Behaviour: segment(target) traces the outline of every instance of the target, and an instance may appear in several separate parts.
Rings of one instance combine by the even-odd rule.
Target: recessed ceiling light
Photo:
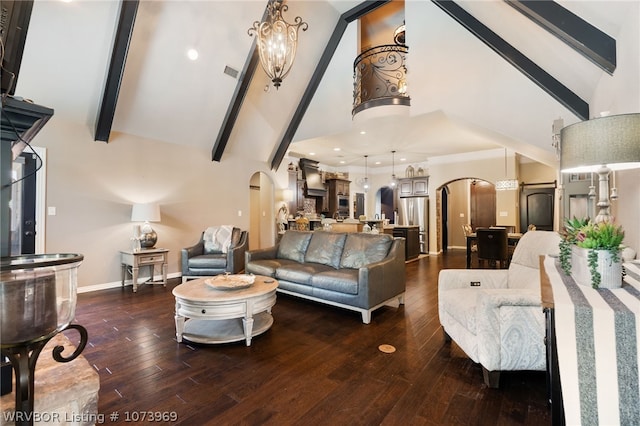
[[[375,165],[379,165],[382,163],[380,161],[376,161],[375,164]]]
[[[310,156],[314,156],[317,154],[314,152],[310,152],[309,154]]]
[[[342,149],[338,147],[337,147],[332,150],[336,151],[340,151]]]
[[[361,135],[365,135],[366,133],[367,132],[363,130],[361,131],[360,132]]]
[[[342,160],[338,163],[343,164],[345,164],[345,162],[346,161]]]
[[[187,51],[187,56],[190,60],[194,61],[198,59],[199,54],[197,50],[192,48]]]
[[[400,161],[406,161],[406,158],[401,158]]]

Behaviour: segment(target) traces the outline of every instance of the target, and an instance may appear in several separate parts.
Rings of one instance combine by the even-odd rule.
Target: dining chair
[[[480,267],[484,268],[485,261],[488,261],[490,267],[495,268],[497,265],[501,269],[508,267],[509,259],[508,240],[508,236],[506,228],[476,228],[477,242],[477,256]]]

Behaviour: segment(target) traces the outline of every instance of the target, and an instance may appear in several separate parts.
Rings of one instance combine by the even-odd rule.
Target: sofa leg
[[[499,388],[500,371],[491,371],[487,370],[484,366],[482,366],[483,376],[485,384],[490,388],[494,388],[495,389]]]
[[[362,320],[364,324],[369,324],[371,321],[371,311],[362,311]]]
[[[183,274],[182,278],[182,282],[180,283],[184,284],[187,280],[187,276],[184,276]]]
[[[398,298],[399,304],[400,305],[404,305],[405,303],[405,295],[403,292],[401,295],[400,294]]]

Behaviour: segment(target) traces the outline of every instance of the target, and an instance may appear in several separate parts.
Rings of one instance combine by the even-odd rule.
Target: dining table
[[[466,268],[469,269],[471,268],[472,246],[474,242],[477,242],[477,235],[474,231],[466,236]],[[516,246],[522,236],[522,233],[508,233],[507,236],[509,246],[514,247]]]

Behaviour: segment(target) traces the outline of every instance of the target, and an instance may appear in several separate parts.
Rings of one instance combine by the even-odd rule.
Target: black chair
[[[481,228],[476,229],[477,241],[477,256],[480,267],[484,269],[484,262],[489,260],[489,265],[494,269],[498,264],[501,269],[508,267],[509,259],[508,240],[508,236],[506,228]]]

